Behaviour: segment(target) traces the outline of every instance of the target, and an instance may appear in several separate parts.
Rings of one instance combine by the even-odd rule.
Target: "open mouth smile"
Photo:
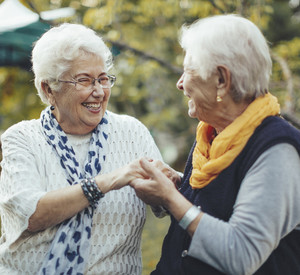
[[[92,110],[96,111],[100,109],[101,107],[101,103],[82,103],[83,106],[90,110]]]

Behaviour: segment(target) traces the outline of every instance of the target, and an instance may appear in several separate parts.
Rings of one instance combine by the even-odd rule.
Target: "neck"
[[[96,125],[89,125],[82,123],[83,124],[73,125],[71,124],[67,121],[62,119],[58,112],[54,112],[56,111],[54,109],[53,113],[58,123],[62,129],[65,133],[65,134],[76,135],[86,135],[90,133],[94,130],[95,126]]]
[[[229,125],[239,116],[243,113],[248,106],[250,104],[243,102],[238,104],[232,101],[228,102],[224,102],[220,103],[220,108],[217,109],[215,113],[215,119],[209,124],[212,126],[217,130],[215,131],[219,134],[221,132]]]

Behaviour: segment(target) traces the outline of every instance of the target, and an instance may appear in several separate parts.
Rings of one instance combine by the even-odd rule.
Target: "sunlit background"
[[[50,1],[42,0],[0,0],[0,133],[18,121],[38,118],[43,108],[33,84],[33,75],[30,69],[30,54],[33,42],[49,27],[64,22],[81,23],[92,28],[102,36],[114,54],[114,67],[112,71],[117,77],[117,83],[113,88],[109,106],[110,110],[135,116],[149,128],[161,151],[166,162],[182,172],[184,163],[194,138],[197,121],[188,117],[186,100],[175,86],[182,70],[183,53],[178,43],[178,34],[181,26],[185,23],[189,24],[197,19],[216,14],[233,13],[241,14],[258,25],[269,41],[274,65],[270,91],[278,96],[281,103],[283,116],[299,128],[300,108],[299,102],[300,94],[300,13],[299,0],[202,0],[105,0],[54,0]],[[155,266],[160,255],[161,242],[169,223],[169,219],[157,220],[149,210],[148,217],[143,236],[143,248],[144,274],[148,274]],[[12,7],[1,14],[1,9],[6,6]],[[27,10],[25,17],[22,7]]]

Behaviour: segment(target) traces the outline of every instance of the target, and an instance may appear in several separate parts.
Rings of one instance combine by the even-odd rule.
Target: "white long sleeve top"
[[[2,227],[2,235],[0,241],[0,274],[20,275],[37,273],[57,230],[57,225],[37,233],[31,233],[27,231],[29,217],[35,212],[39,200],[46,192],[68,186],[65,173],[56,154],[46,140],[39,120],[23,121],[9,128],[1,137],[2,141],[3,156],[0,186],[0,208]],[[145,207],[143,202],[137,197],[133,188],[127,186],[122,189],[108,192],[100,201],[94,214],[93,221],[91,244],[86,274],[114,274],[141,274],[142,266],[140,245],[141,239],[141,233],[145,220]],[[108,152],[100,173],[105,174],[125,165],[135,159],[145,157],[156,159],[162,159],[159,151],[151,135],[144,125],[133,117],[108,112],[109,129],[108,146]],[[68,136],[82,166],[88,150],[90,135],[78,136]]]

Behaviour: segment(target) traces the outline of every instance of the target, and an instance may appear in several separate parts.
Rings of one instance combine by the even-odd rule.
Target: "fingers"
[[[171,178],[173,174],[173,170],[170,166],[163,162],[159,160],[157,160],[153,162],[156,168],[157,168],[169,178]]]
[[[162,173],[153,165],[154,164],[150,162],[145,159],[141,159],[140,162],[141,167],[142,167],[149,177],[155,179],[157,178],[157,173]]]
[[[135,189],[136,189],[136,187],[140,184],[142,184],[143,180],[139,178],[137,178],[133,180],[128,184]]]
[[[154,166],[160,170],[165,176],[171,180],[176,187],[177,189],[180,184],[181,180],[181,179],[177,172],[167,164],[159,160],[154,160],[156,161],[153,161]]]
[[[136,160],[132,162],[128,165],[129,172],[128,172],[130,176],[127,175],[127,177],[129,181],[134,178],[148,178],[148,176],[144,169],[141,166],[139,160]]]

